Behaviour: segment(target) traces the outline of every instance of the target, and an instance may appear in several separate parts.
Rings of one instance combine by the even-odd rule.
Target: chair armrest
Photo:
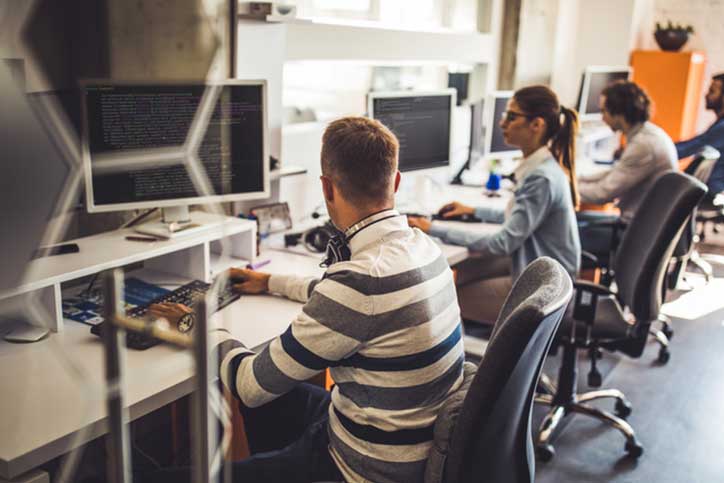
[[[594,283],[590,281],[581,279],[578,279],[572,283],[577,292],[586,292],[597,295],[597,296],[602,295],[616,295],[610,288],[603,285]]]
[[[574,321],[581,321],[586,323],[589,328],[594,324],[599,296],[615,295],[608,287],[585,280],[575,280],[574,287],[576,291],[574,298],[573,314],[572,314]]]
[[[577,220],[578,227],[603,226],[608,226],[620,229],[625,227],[627,225],[619,219],[621,218],[616,217],[616,218],[587,219],[585,220]]]
[[[591,253],[584,250],[581,251],[581,267],[599,267],[599,262],[598,257]]]

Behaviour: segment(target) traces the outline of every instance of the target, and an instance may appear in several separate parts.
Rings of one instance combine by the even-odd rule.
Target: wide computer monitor
[[[87,210],[93,212],[154,208],[162,207],[167,222],[189,221],[188,205],[269,197],[268,143],[265,81],[248,81],[230,80],[219,83],[197,82],[122,82],[107,80],[87,80],[81,86],[83,137],[83,149]],[[193,166],[200,166],[204,176],[192,176]],[[199,192],[199,179],[205,180],[206,192]],[[184,162],[195,157],[200,162],[193,165]]]
[[[400,143],[399,162],[399,171],[406,171],[442,167],[450,165],[451,154],[452,111],[456,103],[456,93],[454,88],[431,92],[416,92],[412,91],[390,92],[373,92],[368,95],[368,110],[369,116],[382,122],[396,135]]]
[[[579,114],[581,120],[601,120],[601,114],[599,102],[601,94],[605,88],[616,81],[629,80],[632,74],[632,68],[628,66],[587,66],[583,74],[578,97],[577,107]]]
[[[516,158],[521,156],[521,151],[516,147],[506,144],[500,124],[503,114],[506,111],[508,102],[513,97],[513,91],[495,91],[490,94],[485,104],[484,117],[483,123],[485,131],[485,144],[484,155],[489,159],[493,159]]]

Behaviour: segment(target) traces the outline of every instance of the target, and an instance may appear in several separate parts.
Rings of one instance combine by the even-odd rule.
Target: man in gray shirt
[[[626,145],[619,160],[609,170],[586,176],[579,176],[578,184],[581,201],[585,203],[600,204],[615,201],[621,212],[620,221],[624,224],[630,222],[643,197],[659,176],[668,171],[677,169],[677,153],[674,144],[668,135],[659,127],[649,121],[651,101],[645,92],[633,82],[617,82],[605,88],[599,101],[604,122],[615,131],[622,131],[626,138]],[[600,221],[602,217],[599,213],[584,212],[579,214],[582,248],[605,260],[609,254],[612,237],[612,228],[608,226],[586,226],[594,220]]]

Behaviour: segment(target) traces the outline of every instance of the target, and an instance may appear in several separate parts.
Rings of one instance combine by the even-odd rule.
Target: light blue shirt
[[[474,251],[496,255],[510,255],[512,262],[511,272],[514,280],[529,263],[541,256],[549,256],[561,263],[570,274],[575,277],[580,267],[581,249],[576,219],[568,178],[547,147],[543,147],[524,159],[516,171],[517,183],[511,208],[506,216],[506,210],[482,206],[475,209],[475,216],[484,222],[501,224],[501,229],[495,233],[483,235],[445,227],[445,222],[433,222],[429,234],[439,238],[446,243],[465,246]]]

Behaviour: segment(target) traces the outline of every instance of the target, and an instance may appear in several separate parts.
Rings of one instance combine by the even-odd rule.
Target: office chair
[[[464,386],[448,399],[438,415],[434,430],[434,444],[426,466],[425,483],[461,482],[533,482],[535,462],[531,430],[531,414],[536,385],[546,356],[572,294],[572,283],[568,274],[558,262],[543,256],[529,265],[518,278],[508,296],[495,324],[488,347],[476,372],[474,364],[466,363]]]
[[[581,254],[581,270],[599,269],[600,273],[600,283],[607,286],[611,284],[615,268],[612,264],[623,233],[628,225],[615,215],[602,215],[600,219],[588,218],[582,213],[577,213],[577,219],[579,230],[594,227],[606,227],[610,232],[610,238],[608,242],[608,252],[594,254],[584,250]]]
[[[724,221],[724,193],[709,192],[700,204],[695,220],[702,227],[697,234],[697,241],[703,241],[705,238],[707,225],[712,224],[714,233],[719,233],[719,227]],[[714,165],[718,162],[720,155],[719,151],[706,145],[702,150],[685,169],[684,172],[693,176],[705,183],[708,183]],[[706,270],[708,263],[702,267],[694,260],[691,261],[702,270]],[[712,268],[708,266],[709,270]]]
[[[575,283],[576,293],[573,306],[567,312],[556,339],[557,343],[564,347],[557,386],[550,385],[550,394],[539,394],[535,402],[552,406],[541,424],[536,443],[537,455],[544,461],[550,460],[555,454],[551,441],[557,427],[568,413],[576,413],[591,416],[616,428],[626,437],[625,451],[631,456],[638,457],[643,453],[643,449],[630,425],[623,420],[631,413],[631,406],[622,392],[616,389],[600,390],[581,394],[577,393],[577,349],[588,349],[591,362],[588,384],[593,387],[601,386],[601,375],[596,368],[596,362],[601,356],[601,349],[621,352],[631,357],[640,357],[646,344],[651,323],[658,318],[662,301],[662,286],[669,260],[687,219],[706,192],[706,187],[693,177],[678,172],[668,172],[660,177],[649,190],[624,234],[615,256],[614,291],[609,287],[580,280]],[[616,398],[616,416],[584,403],[601,398]]]

